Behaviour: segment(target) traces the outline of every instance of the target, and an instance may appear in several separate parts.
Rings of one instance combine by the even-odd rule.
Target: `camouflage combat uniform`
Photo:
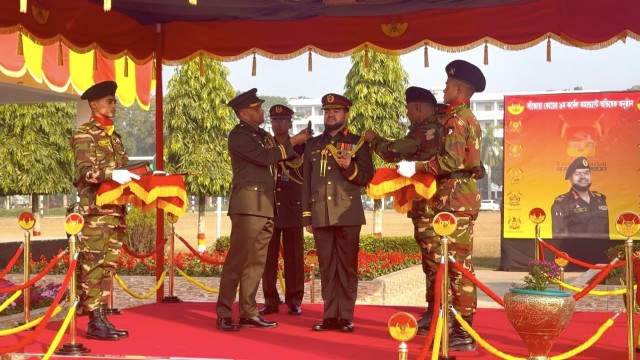
[[[129,160],[119,135],[115,131],[110,136],[93,117],[89,122],[81,125],[71,139],[71,144],[75,158],[75,167],[74,184],[77,189],[79,200],[79,212],[84,218],[85,224],[79,237],[78,248],[79,253],[78,286],[80,297],[79,313],[85,313],[96,309],[103,305],[110,294],[111,279],[109,274],[116,269],[124,235],[125,219],[125,207],[120,205],[110,205],[96,206],[96,199],[97,190],[102,182],[109,180],[114,169],[128,164]]]
[[[377,137],[371,141],[370,146],[381,158],[390,163],[402,160],[413,161],[425,161],[430,159],[438,153],[441,141],[441,126],[436,115],[431,115],[419,123],[410,125],[408,134],[404,138],[393,141],[381,137]],[[435,273],[432,269],[437,269],[434,255],[430,252],[436,236],[432,226],[432,222],[434,215],[434,209],[428,200],[421,198],[412,200],[411,210],[407,213],[407,217],[411,218],[414,226],[414,237],[421,249],[423,270],[426,276],[426,302],[433,305]]]
[[[437,183],[437,190],[432,200],[437,212],[451,212],[457,219],[457,230],[449,237],[451,241],[449,250],[454,254],[455,259],[473,274],[472,254],[473,246],[473,226],[478,214],[480,203],[480,196],[475,178],[484,171],[480,160],[480,151],[481,129],[477,120],[469,108],[468,100],[450,107],[446,114],[441,117],[440,122],[443,126],[442,133],[442,144],[439,154],[433,159],[424,163],[425,170],[436,175]],[[457,311],[463,315],[474,314],[477,304],[477,295],[475,285],[452,266],[450,272],[450,293],[451,303]],[[435,254],[437,263],[441,255],[440,242],[436,242],[429,251]],[[431,269],[434,275],[437,268]]]

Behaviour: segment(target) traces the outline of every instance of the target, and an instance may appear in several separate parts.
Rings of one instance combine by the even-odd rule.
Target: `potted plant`
[[[570,320],[575,308],[575,301],[569,292],[549,288],[554,279],[559,279],[560,271],[556,263],[540,260],[533,260],[528,265],[528,274],[524,279],[524,285],[514,285],[504,297],[506,315],[514,328],[519,333],[529,352],[529,359],[541,360],[548,359],[549,351]]]

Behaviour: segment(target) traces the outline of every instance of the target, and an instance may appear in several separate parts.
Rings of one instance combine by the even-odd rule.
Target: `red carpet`
[[[398,343],[389,336],[386,323],[391,315],[400,310],[419,315],[420,309],[412,307],[388,306],[357,306],[355,316],[356,332],[348,334],[337,332],[314,332],[309,329],[322,318],[322,304],[303,304],[303,315],[298,317],[288,316],[285,305],[281,306],[282,313],[265,317],[270,320],[277,320],[280,325],[274,329],[242,329],[237,332],[222,332],[215,329],[215,303],[184,302],[172,304],[161,303],[142,306],[123,310],[123,315],[110,317],[117,327],[128,329],[131,334],[129,338],[113,342],[106,342],[84,339],[87,317],[77,318],[77,340],[92,351],[84,356],[99,355],[111,355],[116,357],[135,356],[184,358],[267,359],[397,359]],[[474,322],[474,327],[483,338],[496,348],[509,355],[527,357],[526,350],[501,309],[479,309]],[[563,353],[581,344],[592,335],[611,314],[598,312],[577,312],[553,349],[551,355]],[[623,313],[597,343],[572,359],[628,359],[626,347],[626,321]],[[53,322],[33,343],[24,349],[25,353],[44,354],[61,322]],[[460,359],[493,359],[497,358],[479,347],[477,351],[468,353],[450,353]],[[416,359],[423,345],[424,336],[418,336],[408,343],[410,359]],[[17,343],[24,335],[17,335],[0,337],[0,346],[9,346]],[[61,344],[70,342],[65,334]]]

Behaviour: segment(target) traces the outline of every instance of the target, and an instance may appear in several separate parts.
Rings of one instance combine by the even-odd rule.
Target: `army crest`
[[[520,204],[522,195],[520,192],[515,193],[509,192],[508,197],[509,205],[512,206],[517,206]]]
[[[333,103],[335,101],[335,97],[332,95],[328,95],[326,99],[328,103]]]
[[[520,229],[521,221],[520,219],[516,217],[512,217],[509,221],[508,224],[510,229],[513,230],[518,230]]]

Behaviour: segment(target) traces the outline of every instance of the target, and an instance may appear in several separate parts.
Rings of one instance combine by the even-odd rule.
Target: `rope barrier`
[[[604,269],[606,266],[590,264],[576,259],[567,255],[566,253],[563,253],[554,247],[550,244],[543,240],[540,240],[539,243],[551,251],[558,256],[563,258],[568,261],[580,266],[587,268],[596,269]],[[615,268],[624,266],[624,262],[620,262],[613,267]]]
[[[435,335],[434,339],[432,352],[431,356],[431,360],[437,360],[439,357],[440,348],[442,337],[443,329],[442,331],[443,317],[443,311],[441,310],[440,309],[435,330]]]
[[[193,253],[193,255],[200,259],[200,260],[213,265],[222,265],[223,263],[224,262],[214,259],[210,258],[209,256],[205,256],[201,254],[189,244],[188,243],[184,238],[177,234],[174,235]]]
[[[188,275],[180,269],[176,268],[179,274],[182,276],[188,281],[206,291],[214,293],[219,293],[219,289],[217,289],[209,287],[202,283],[196,280]]]
[[[0,354],[15,352],[23,348],[34,340],[43,330],[53,315],[54,310],[58,305],[65,294],[72,276],[71,276],[75,271],[77,260],[77,252],[71,260],[69,266],[67,273],[63,281],[59,291],[48,310],[39,323],[33,332],[23,338],[19,343],[12,346],[4,347],[0,347]]]
[[[576,301],[580,299],[585,296],[599,284],[604,280],[610,271],[618,260],[617,258],[610,262],[605,268],[601,270],[597,277],[586,287],[582,291],[578,293],[573,295],[573,297]]]
[[[119,275],[115,274],[114,277],[123,290],[132,296],[138,299],[146,299],[150,297],[157,292],[159,288],[163,285],[165,277],[168,274],[164,271],[156,284],[147,294],[141,295],[136,293],[129,289]]]
[[[22,290],[18,290],[12,295],[3,302],[0,306],[0,312],[4,311],[5,309],[6,308],[22,294]]]
[[[418,356],[418,360],[422,360],[426,359],[427,353],[434,338],[436,325],[438,320],[439,312],[435,309],[440,309],[441,305],[442,282],[443,280],[444,266],[442,262],[440,262],[436,273],[436,277],[434,285],[434,302],[433,307],[432,316],[429,329],[426,337],[425,338],[424,345],[422,350]]]
[[[143,254],[139,254],[135,253],[125,244],[122,245],[122,249],[129,255],[135,258],[141,259],[149,257],[154,255],[164,248],[165,245],[167,241],[166,237],[161,243],[156,246],[153,250],[147,253]]]
[[[569,351],[562,354],[557,355],[550,358],[552,360],[562,360],[570,358],[580,353],[593,345],[596,341],[600,339],[603,334],[614,324],[614,320],[618,317],[619,313],[615,313],[612,317],[606,320],[597,330],[590,338],[581,345]]]
[[[24,249],[24,244],[20,244],[19,248],[18,249],[14,255],[5,267],[5,268],[0,274],[0,279],[4,277],[11,269],[15,264],[22,253]]]
[[[518,357],[507,354],[499,350],[480,337],[476,331],[462,318],[462,315],[453,309],[454,314],[456,319],[466,332],[473,337],[476,342],[486,350],[492,354],[503,359],[510,360],[527,360],[526,358]]]
[[[40,323],[45,316],[40,317],[32,320],[26,323],[10,329],[0,330],[0,337],[5,336],[12,335],[32,328]],[[56,306],[52,314],[52,318],[55,316],[63,310],[63,306]]]
[[[6,293],[24,289],[33,285],[47,274],[53,267],[59,261],[60,261],[67,252],[67,249],[59,254],[49,262],[43,270],[32,278],[26,283],[10,287],[1,288],[0,293]]]
[[[54,352],[61,340],[74,314],[78,303],[77,299],[70,307],[60,328],[56,334],[49,348],[41,360],[48,360]]]
[[[588,292],[589,295],[600,296],[607,296],[622,295],[626,294],[627,290],[625,287],[620,289],[612,290],[592,290]],[[565,288],[575,292],[582,292],[584,288],[580,288],[566,283],[559,280],[553,280],[553,282]],[[637,285],[634,285],[634,289],[637,289]]]
[[[477,288],[481,289],[483,292],[504,308],[504,300],[498,296],[498,295],[485,285],[478,280],[470,271],[465,268],[454,259],[450,255],[450,259],[453,264],[461,273],[475,284]]]

